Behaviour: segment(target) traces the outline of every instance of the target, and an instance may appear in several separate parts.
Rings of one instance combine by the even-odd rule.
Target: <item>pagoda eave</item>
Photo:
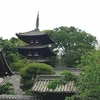
[[[47,34],[38,30],[31,30],[33,31],[23,32],[15,35],[26,36],[38,36]]]
[[[0,49],[0,77],[6,76],[10,76],[14,74],[13,73],[10,69],[3,55],[3,53]]]
[[[21,49],[42,49],[40,48],[44,49],[42,48],[48,48],[48,46],[47,45],[35,46],[30,46],[26,45],[28,46],[20,46],[16,48]]]
[[[16,34],[18,38],[22,40],[27,43],[29,43],[31,39],[32,40],[38,40],[39,39],[40,40],[42,44],[47,44],[56,43],[47,35],[49,34],[40,34],[36,35],[32,34],[22,34],[18,33],[20,34]]]
[[[26,46],[28,47],[18,47],[18,52],[23,55],[27,57],[27,56],[30,51],[33,55],[36,51],[37,52],[42,56],[45,58],[45,57],[49,57],[56,56],[56,54],[52,52],[49,48],[50,47],[45,46],[37,47],[30,47]]]

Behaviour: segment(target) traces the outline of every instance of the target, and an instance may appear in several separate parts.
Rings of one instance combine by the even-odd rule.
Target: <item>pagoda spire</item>
[[[39,10],[38,12],[36,22],[36,30],[40,30],[38,29],[39,25]]]

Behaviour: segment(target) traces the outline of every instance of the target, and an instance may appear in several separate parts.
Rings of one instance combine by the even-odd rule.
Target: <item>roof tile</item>
[[[34,84],[32,88],[33,93],[34,92],[47,93],[47,92],[49,93],[53,92],[52,93],[64,92],[65,93],[75,93],[76,91],[76,87],[75,87],[73,82],[70,81],[69,83],[56,88],[55,90],[50,89],[49,90],[47,86],[49,82],[52,81],[50,77],[50,80],[48,79],[41,79],[43,80],[39,79],[41,80],[38,79]],[[54,77],[56,77],[55,75]],[[53,77],[53,76],[52,75],[52,77]]]

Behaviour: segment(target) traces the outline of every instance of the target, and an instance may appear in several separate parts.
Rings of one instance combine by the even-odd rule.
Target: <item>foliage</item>
[[[77,59],[80,63],[80,58],[83,53],[84,55],[84,53],[92,50],[93,48],[94,50],[97,43],[96,37],[95,37],[90,34],[86,33],[86,32],[76,28],[72,26],[70,27],[65,27],[61,26],[63,27],[54,28],[53,30],[44,30],[44,32],[49,34],[52,39],[55,40],[56,43],[51,45],[51,49],[56,52],[60,55],[62,64],[61,65],[65,64],[63,65],[66,66],[66,63],[72,62],[75,60],[72,64],[72,66],[71,63],[70,64],[69,66],[75,67],[73,66],[75,66],[78,65],[75,62],[77,61]],[[69,59],[71,55],[72,58],[72,53],[74,53],[73,58],[75,58],[75,59],[70,59]],[[64,58],[63,56],[64,54]],[[75,53],[76,52],[78,53]],[[76,58],[75,57],[76,55]]]
[[[21,40],[18,38],[12,37],[10,40],[10,42],[16,46],[22,46],[26,44]]]
[[[20,67],[23,67],[21,66],[23,63],[23,59],[26,57],[24,57],[17,52],[17,46],[24,45],[24,43],[20,40],[17,38],[16,38],[12,37],[14,38],[9,39],[11,40],[5,39],[0,38],[0,48],[2,48],[4,56],[6,60],[8,65],[10,66],[11,70],[15,71],[19,71]]]
[[[52,64],[57,67],[58,66],[60,65],[60,62],[57,56],[53,56],[55,57],[50,57],[49,59]]]
[[[50,88],[54,90],[55,89],[63,84],[64,85],[68,83],[72,80],[75,82],[77,82],[77,80],[78,76],[75,75],[66,70],[65,70],[60,74],[60,78],[56,79],[52,81],[48,84],[48,88],[50,89]]]
[[[56,88],[61,86],[62,85],[68,84],[70,81],[74,81],[75,84],[77,84],[79,76],[76,75],[71,73],[72,72],[70,72],[66,70],[65,70],[60,74],[60,78],[54,80],[50,82],[49,83],[47,86],[50,90],[51,89],[55,90]],[[74,100],[74,96],[73,95],[70,99],[69,95],[68,98],[67,96],[65,100]]]
[[[22,78],[21,81],[21,85],[22,83],[21,88],[24,90],[29,90],[32,86],[37,75],[43,74],[47,75],[50,74],[54,74],[55,73],[51,66],[46,64],[40,63],[32,63],[28,64],[25,66],[20,70],[20,74]]]
[[[10,94],[14,94],[14,90],[11,86],[13,85],[11,83],[7,82],[7,83],[2,85],[1,83],[0,88],[0,94],[5,94],[9,95]]]
[[[26,65],[30,63],[31,61],[27,59],[20,59],[16,60],[16,62],[10,64],[10,69],[11,67],[12,71],[19,72],[21,68],[22,68]]]
[[[67,28],[69,27],[60,27],[56,28],[53,30],[45,30],[46,34],[47,32],[55,41],[57,43],[51,46],[54,46],[53,49],[58,48],[62,48],[63,52],[64,53],[70,51],[76,51],[76,50],[84,52],[92,49],[96,47],[95,46],[97,42],[96,37],[95,37],[90,34],[86,33],[86,32],[76,28],[72,26],[71,27]]]
[[[99,100],[100,98],[100,50],[96,50],[98,51],[94,51],[90,52],[85,54],[87,55],[82,56],[81,65],[79,66],[83,67],[81,66],[86,66],[82,68],[82,71],[80,81],[78,87],[81,92],[81,96],[85,98],[86,100],[89,96],[89,98],[93,98],[95,100]]]
[[[63,84],[67,84],[70,81],[74,81],[74,85],[78,88],[76,89],[80,92],[76,92],[76,97],[74,94],[73,98],[80,97],[79,99],[82,100],[99,100],[100,98],[100,50],[95,51],[94,49],[93,51],[89,52],[82,56],[82,58],[79,68],[81,65],[82,70],[81,68],[81,72],[79,76],[77,76],[69,72],[64,71],[63,73],[63,77],[60,77],[62,78],[53,81],[48,84],[48,88],[50,88],[54,89],[59,86]],[[66,100],[73,100],[75,100],[71,98],[69,99],[66,97]],[[62,74],[60,75],[62,76]]]
[[[2,43],[3,47],[3,52],[8,64],[10,64],[10,63],[15,61],[17,58],[16,54],[17,50],[16,46],[10,42],[10,41],[6,39],[6,41],[5,39]]]
[[[74,52],[68,52],[64,55],[62,57],[62,61],[64,62],[64,66],[67,67],[76,67],[80,62],[81,56],[82,54],[81,53],[77,51],[72,51]]]

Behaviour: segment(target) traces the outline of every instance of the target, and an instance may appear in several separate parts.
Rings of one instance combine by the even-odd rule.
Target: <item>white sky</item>
[[[12,37],[16,37],[15,33],[24,32],[30,31],[34,29],[36,29],[35,28],[37,13],[39,10],[39,28],[41,31],[47,29],[51,29],[56,28],[62,26],[67,26],[67,27],[71,26],[75,26],[75,27],[83,30],[95,36],[100,40],[100,4],[100,0],[0,0],[0,37],[2,37],[5,39],[9,39]]]

